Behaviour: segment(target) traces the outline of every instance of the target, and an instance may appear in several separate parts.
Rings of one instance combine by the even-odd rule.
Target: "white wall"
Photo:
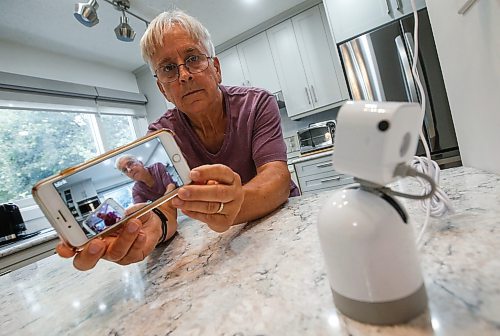
[[[464,165],[482,169],[500,174],[500,155],[497,147],[500,142],[500,0],[478,0],[465,15],[461,15],[456,12],[466,0],[427,0],[429,14],[454,122],[458,141]]]
[[[140,89],[141,93],[145,95],[148,101],[146,106],[147,116],[148,122],[153,122],[166,112],[166,110],[174,107],[175,106],[167,101],[159,90],[156,84],[156,81],[148,66],[144,66],[134,72],[136,76],[138,85]]]
[[[64,56],[60,54],[2,40],[0,40],[0,71],[43,78],[101,87],[138,93],[139,91],[135,75],[131,72],[92,62],[88,62],[81,60]]]

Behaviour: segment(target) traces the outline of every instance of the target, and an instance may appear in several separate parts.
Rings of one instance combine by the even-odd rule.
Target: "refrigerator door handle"
[[[426,104],[425,109],[424,120],[424,124],[428,137],[430,148],[434,149],[436,145],[436,129],[433,117],[434,114],[431,107],[430,102],[430,97],[427,86],[425,80],[420,62],[418,62],[416,68],[418,76],[421,81],[423,91],[421,94],[425,95]],[[414,56],[414,42],[412,34],[407,31],[404,35],[406,44],[408,47],[410,55],[409,56],[412,60]]]
[[[346,65],[345,67],[348,80],[351,90],[352,98],[355,100],[373,100],[373,97],[368,90],[366,81],[363,75],[361,70],[355,53],[352,45],[353,41],[343,44],[340,48],[342,53],[345,58]]]
[[[396,36],[395,41],[402,70],[404,77],[405,84],[408,97],[410,102],[419,102],[416,89],[415,83],[412,75],[411,70],[409,59],[407,54],[405,48],[403,40],[401,36]]]

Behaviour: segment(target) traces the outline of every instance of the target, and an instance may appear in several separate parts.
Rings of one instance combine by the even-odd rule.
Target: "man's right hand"
[[[94,239],[85,245],[81,251],[77,252],[72,247],[61,241],[56,248],[57,253],[62,257],[67,258],[73,258],[74,267],[81,271],[92,269],[100,259],[104,259],[115,262],[121,265],[125,265],[141,261],[152,252],[161,236],[162,232],[161,225],[161,220],[153,212],[149,212],[136,219],[131,219],[126,222],[120,230],[110,235]],[[126,210],[129,213],[135,211],[139,207],[145,206],[143,204],[136,204]]]

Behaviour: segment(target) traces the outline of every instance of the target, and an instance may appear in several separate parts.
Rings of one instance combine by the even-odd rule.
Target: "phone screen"
[[[53,184],[62,199],[75,219],[89,239],[105,231],[121,220],[125,215],[125,209],[133,204],[154,201],[163,195],[168,186],[177,188],[182,186],[183,182],[166,150],[158,138],[154,138],[146,142],[138,145],[105,160],[97,163],[80,171],[57,180]]]
[[[125,216],[125,209],[113,200],[114,199],[109,198],[99,205],[97,209],[90,214],[82,223],[82,227],[85,228],[86,232],[91,232],[100,233],[104,231],[108,228],[120,222]]]

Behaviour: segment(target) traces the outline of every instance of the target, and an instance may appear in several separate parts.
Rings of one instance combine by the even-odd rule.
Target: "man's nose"
[[[179,79],[182,81],[192,80],[192,75],[189,71],[186,65],[182,64],[178,66]]]

